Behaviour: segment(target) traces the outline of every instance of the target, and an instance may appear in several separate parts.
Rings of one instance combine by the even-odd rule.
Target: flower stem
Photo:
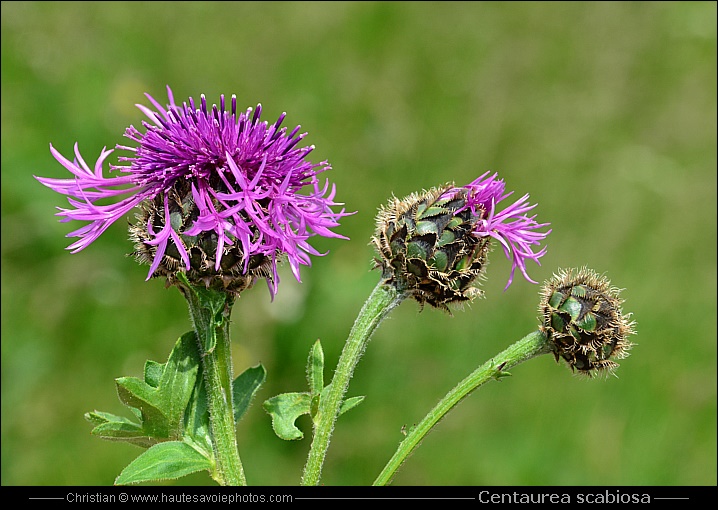
[[[534,331],[479,367],[462,381],[441,400],[424,418],[421,422],[411,429],[394,454],[377,478],[373,485],[381,486],[389,483],[400,466],[430,431],[451,409],[480,386],[493,378],[498,379],[507,375],[506,370],[539,355],[550,352],[546,336],[540,331]]]
[[[341,355],[327,395],[319,402],[319,410],[315,419],[314,435],[301,481],[302,485],[318,485],[326,453],[341,404],[354,370],[372,335],[384,318],[405,299],[406,294],[400,292],[393,286],[387,284],[382,280],[374,289],[363,306],[350,332]]]
[[[210,413],[210,431],[215,459],[214,479],[222,485],[247,485],[238,450],[232,400],[232,374],[231,348],[229,330],[229,316],[233,302],[232,298],[219,291],[213,291],[188,285],[189,289],[181,287],[182,292],[187,300],[197,339]]]

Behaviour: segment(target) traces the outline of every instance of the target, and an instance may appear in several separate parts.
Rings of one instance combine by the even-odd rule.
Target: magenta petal
[[[462,188],[454,188],[446,193],[454,193],[458,189],[468,190],[467,204],[456,213],[469,209],[479,218],[474,228],[474,234],[483,237],[488,235],[499,241],[507,258],[512,262],[509,278],[505,290],[510,286],[517,267],[528,282],[537,283],[530,278],[526,269],[526,260],[532,260],[540,265],[539,259],[546,253],[546,247],[535,252],[533,247],[539,245],[551,231],[541,232],[537,230],[550,225],[546,223],[535,222],[535,216],[529,217],[525,214],[535,208],[537,204],[529,205],[529,194],[525,195],[504,209],[498,210],[499,204],[513,194],[513,190],[504,194],[505,185],[496,173],[488,177],[487,172]]]

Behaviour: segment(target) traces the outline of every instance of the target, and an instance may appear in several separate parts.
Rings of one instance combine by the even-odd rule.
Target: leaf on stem
[[[235,423],[239,422],[250,406],[251,402],[259,388],[264,382],[266,378],[266,369],[260,364],[246,370],[233,381],[232,386],[234,409],[234,417]]]
[[[297,440],[303,438],[303,433],[295,426],[295,422],[302,414],[309,414],[310,410],[311,397],[309,393],[287,393],[278,395],[265,401],[263,405],[264,409],[272,417],[272,425],[276,435],[280,438],[286,440]]]
[[[297,440],[303,438],[303,433],[296,427],[295,422],[301,415],[309,414],[316,425],[321,419],[319,412],[321,399],[325,397],[331,385],[323,386],[324,356],[320,341],[316,340],[310,351],[307,364],[307,380],[310,390],[309,392],[297,392],[280,394],[265,401],[263,405],[266,412],[271,416],[273,429],[278,437],[285,440]],[[340,415],[362,402],[364,396],[350,398],[343,401],[339,410]]]
[[[86,419],[96,425],[91,433],[110,440],[125,440],[134,444],[147,447],[159,441],[182,438],[185,413],[196,384],[199,367],[199,359],[194,331],[184,335],[178,340],[165,364],[149,361],[145,365],[144,379],[132,377],[123,377],[116,379],[118,395],[121,401],[128,406],[139,420],[139,424],[115,415],[96,411],[85,415]]]
[[[212,461],[188,444],[180,441],[167,441],[153,446],[139,456],[122,471],[115,481],[115,485],[124,485],[143,482],[175,479],[202,470],[212,470]]]
[[[116,441],[124,441],[144,448],[148,448],[157,442],[148,436],[140,425],[126,418],[108,413],[97,411],[84,414],[85,418],[96,426],[91,433],[97,435],[107,440]]]
[[[307,364],[307,379],[310,391],[312,396],[320,394],[324,386],[324,373],[324,354],[319,338],[313,345],[310,351]]]
[[[359,396],[355,397],[352,397],[345,400],[342,403],[339,410],[339,415],[343,414],[349,410],[355,407],[363,401],[365,397],[363,396]]]
[[[496,368],[496,372],[493,376],[494,380],[501,381],[502,378],[512,376],[511,372],[505,371],[503,370],[507,364],[507,362],[501,362]]]

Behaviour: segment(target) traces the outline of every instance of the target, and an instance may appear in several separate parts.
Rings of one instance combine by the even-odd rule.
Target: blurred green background
[[[546,356],[514,368],[512,378],[485,386],[459,405],[429,436],[394,478],[394,485],[716,485],[716,4],[712,2],[481,2],[226,2],[2,2],[2,485],[108,485],[140,449],[93,438],[82,413],[96,409],[129,416],[116,397],[113,378],[140,374],[145,359],[165,360],[176,338],[191,328],[182,296],[159,281],[144,282],[147,269],[124,255],[132,249],[122,224],[118,222],[88,249],[73,255],[65,251],[73,225],[59,223],[53,212],[66,200],[32,178],[70,176],[49,154],[49,143],[69,157],[76,140],[88,162],[105,146],[125,143],[124,128],[144,118],[133,104],[146,103],[145,91],[164,102],[168,83],[178,101],[204,93],[210,103],[234,92],[242,109],[261,102],[268,122],[287,111],[286,126],[302,125],[316,161],[329,159],[339,199],[358,214],[345,219],[339,231],[352,240],[316,239],[313,245],[330,253],[304,270],[301,285],[286,271],[274,304],[263,284],[245,292],[232,313],[236,372],[262,362],[269,377],[237,431],[248,480],[253,485],[298,485],[312,432],[306,415],[298,422],[306,438],[285,443],[275,436],[260,402],[281,392],[306,390],[304,364],[311,345],[319,337],[325,350],[329,378],[353,320],[380,275],[370,267],[375,212],[387,199],[451,181],[464,185],[485,171],[497,171],[518,196],[530,193],[540,219],[553,227],[542,266],[529,265],[530,274],[541,283],[561,267],[590,266],[624,289],[625,307],[638,323],[636,345],[613,378],[586,380]],[[406,301],[377,331],[355,373],[348,395],[366,395],[365,403],[339,420],[323,472],[325,485],[370,485],[402,439],[401,428],[418,422],[437,400],[473,369],[536,327],[539,287],[520,278],[504,293],[510,264],[495,247],[484,286],[486,297],[452,316]],[[177,484],[212,484],[202,473],[179,480]]]

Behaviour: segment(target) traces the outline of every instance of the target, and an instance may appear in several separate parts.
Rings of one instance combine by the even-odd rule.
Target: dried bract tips
[[[421,304],[428,303],[434,307],[449,311],[448,304],[470,301],[482,293],[475,285],[485,266],[489,245],[489,238],[475,236],[472,232],[475,221],[474,215],[466,207],[466,191],[450,192],[453,186],[446,186],[419,193],[413,194],[401,200],[394,198],[378,212],[376,232],[372,240],[380,257],[376,261],[376,267],[380,267],[385,281],[396,286],[397,290],[407,293]]]
[[[182,272],[191,283],[238,296],[243,291],[252,287],[258,279],[273,280],[273,265],[271,257],[261,254],[252,254],[245,268],[241,245],[237,243],[223,245],[214,231],[196,231],[195,235],[188,235],[191,226],[200,215],[200,211],[194,202],[189,184],[183,183],[174,187],[166,200],[161,196],[146,200],[139,205],[135,223],[129,226],[129,236],[135,247],[133,254],[138,262],[151,266],[151,277],[165,277],[167,286],[175,285],[182,286],[177,274]],[[178,239],[174,239],[169,229],[168,224],[174,231]],[[166,236],[157,235],[161,232],[167,232]],[[169,238],[173,238],[172,244],[167,242]],[[184,264],[185,259],[189,261],[189,265]],[[158,250],[163,250],[158,257]]]
[[[503,210],[496,209],[500,202],[512,194],[504,192],[504,181],[486,173],[466,186],[456,187],[453,183],[410,195],[401,200],[394,198],[378,212],[375,234],[372,239],[380,258],[376,259],[376,266],[381,268],[385,281],[418,301],[448,311],[448,304],[467,302],[483,294],[476,286],[484,273],[492,237],[499,241],[507,258],[512,261],[511,272],[506,288],[510,285],[516,268],[530,281],[526,269],[526,259],[537,261],[545,254],[546,248],[533,252],[532,245],[538,245],[550,232],[536,231],[549,224],[540,224],[525,214],[536,206],[528,204],[527,194]]]
[[[612,287],[608,279],[585,267],[578,270],[562,270],[543,285],[540,309],[542,320],[541,328],[548,336],[551,348],[557,361],[561,358],[575,371],[583,375],[592,376],[602,372],[612,373],[619,365],[614,360],[627,357],[632,344],[627,338],[634,333],[635,322],[630,319],[631,314],[623,314],[621,307],[623,300],[619,297],[620,289]]]

